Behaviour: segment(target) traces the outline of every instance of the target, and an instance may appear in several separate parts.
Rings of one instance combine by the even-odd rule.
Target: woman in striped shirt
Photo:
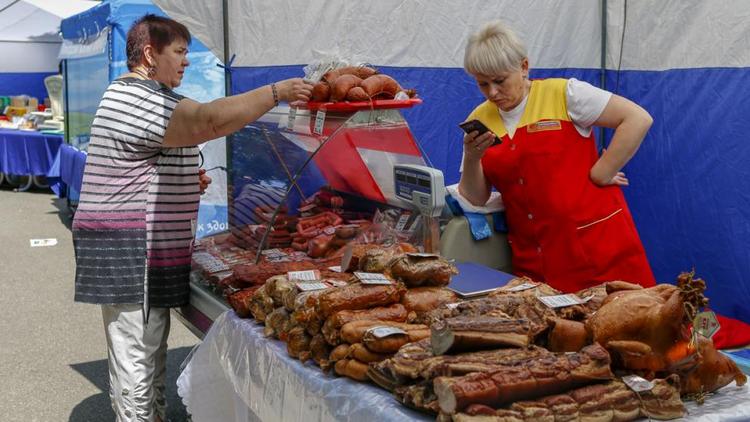
[[[281,101],[308,101],[313,87],[298,78],[284,80],[237,95],[223,98],[204,104],[183,97],[172,90],[180,85],[186,66],[190,34],[185,26],[168,18],[147,15],[134,23],[127,36],[127,52],[129,73],[112,82],[104,94],[91,127],[91,137],[79,205],[73,221],[73,234],[76,256],[75,301],[102,305],[108,349],[111,399],[118,421],[165,420],[164,388],[167,341],[169,329],[169,308],[188,304],[191,255],[199,198],[208,181],[203,174],[199,179],[198,144],[230,134],[260,117]]]

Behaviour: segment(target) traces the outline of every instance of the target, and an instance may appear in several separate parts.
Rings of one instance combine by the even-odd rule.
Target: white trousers
[[[117,422],[153,422],[158,414],[162,421],[166,421],[166,411],[165,388],[167,342],[170,326],[170,314],[168,308],[151,308],[148,324],[144,325],[142,310],[142,305],[138,304],[128,305],[102,305],[102,311],[108,350],[109,382],[109,394]]]

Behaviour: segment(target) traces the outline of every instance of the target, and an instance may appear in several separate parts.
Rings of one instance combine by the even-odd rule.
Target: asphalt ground
[[[82,422],[114,420],[108,394],[108,376],[106,347],[101,311],[98,306],[74,303],[74,253],[70,228],[71,216],[64,199],[59,199],[49,190],[33,190],[29,192],[15,192],[7,184],[0,186],[0,420],[7,422],[22,421],[63,421]],[[181,363],[199,340],[173,316],[169,341],[167,372],[168,421],[186,421],[188,417],[176,391],[176,381]],[[55,246],[30,247],[30,239],[58,239]]]

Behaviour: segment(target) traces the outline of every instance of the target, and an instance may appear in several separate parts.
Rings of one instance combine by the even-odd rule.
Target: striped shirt
[[[143,303],[146,290],[150,306],[163,307],[181,306],[188,302],[190,262],[200,193],[197,173],[199,158],[198,147],[164,148],[162,143],[172,112],[183,97],[155,81],[123,78],[112,82],[104,94],[91,126],[91,135],[79,203],[73,222],[73,235],[76,257],[75,301],[102,304]]]

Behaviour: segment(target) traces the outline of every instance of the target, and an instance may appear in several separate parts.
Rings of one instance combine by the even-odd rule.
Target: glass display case
[[[191,304],[211,320],[227,306],[221,296],[232,288],[221,283],[236,276],[237,271],[253,271],[266,265],[299,264],[299,269],[340,267],[347,253],[347,245],[360,244],[394,245],[409,244],[422,251],[425,234],[435,232],[411,203],[400,198],[395,191],[394,166],[402,164],[425,166],[429,165],[400,110],[420,104],[419,98],[352,103],[309,103],[299,108],[277,107],[228,138],[228,231],[198,240],[193,256],[195,267],[201,269],[192,282]],[[184,318],[195,318],[195,308],[181,311]]]

